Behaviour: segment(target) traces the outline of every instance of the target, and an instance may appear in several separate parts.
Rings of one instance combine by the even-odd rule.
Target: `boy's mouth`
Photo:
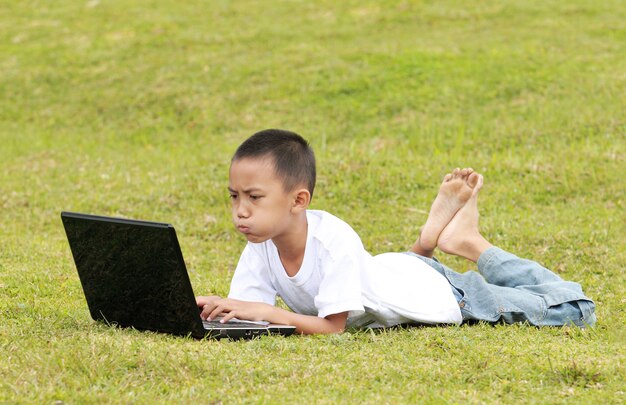
[[[240,232],[246,234],[250,233],[250,228],[247,226],[242,225],[238,225],[237,228]]]

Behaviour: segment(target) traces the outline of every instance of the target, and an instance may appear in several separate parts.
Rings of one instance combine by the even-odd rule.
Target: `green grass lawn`
[[[160,403],[259,403],[514,403],[624,403],[626,399],[626,208],[626,5],[620,1],[321,1],[40,1],[0,1],[0,403]],[[309,139],[316,150],[319,174],[313,208],[330,211],[352,224],[372,253],[406,250],[415,238],[445,172],[457,166],[470,166],[486,175],[480,203],[483,232],[490,241],[517,254],[537,260],[565,278],[580,282],[597,304],[598,323],[594,329],[478,325],[349,332],[342,335],[258,339],[250,341],[196,341],[159,334],[109,328],[91,320],[60,220],[60,211],[68,210],[168,222],[176,227],[196,293],[227,294],[233,270],[245,242],[230,225],[227,179],[228,162],[238,143],[258,130],[273,127],[294,130]],[[472,263],[442,255],[440,259],[461,272],[471,268]]]

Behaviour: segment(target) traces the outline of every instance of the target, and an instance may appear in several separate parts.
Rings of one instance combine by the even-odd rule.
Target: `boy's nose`
[[[246,218],[249,216],[249,212],[244,206],[244,204],[239,204],[239,205],[237,208],[237,217],[240,218]]]

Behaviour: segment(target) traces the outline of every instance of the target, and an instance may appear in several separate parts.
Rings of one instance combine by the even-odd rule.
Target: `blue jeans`
[[[457,273],[436,260],[408,252],[422,260],[446,277],[450,284],[459,304],[464,321],[479,320],[490,322],[502,321],[506,323],[527,322],[532,325],[541,326],[559,326],[569,324],[574,324],[580,327],[591,326],[596,323],[595,308],[593,301],[586,297],[578,283],[563,280],[557,275],[533,261],[522,259],[497,247],[491,247],[482,253],[477,263],[479,273],[474,271],[463,273]]]

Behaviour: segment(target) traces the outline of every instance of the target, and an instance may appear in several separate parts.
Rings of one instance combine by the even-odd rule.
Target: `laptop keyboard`
[[[203,320],[203,325],[205,329],[221,329],[225,328],[238,329],[248,329],[261,328],[265,328],[265,326],[251,323],[243,322],[230,321],[225,323],[222,323],[218,321],[211,321]]]

